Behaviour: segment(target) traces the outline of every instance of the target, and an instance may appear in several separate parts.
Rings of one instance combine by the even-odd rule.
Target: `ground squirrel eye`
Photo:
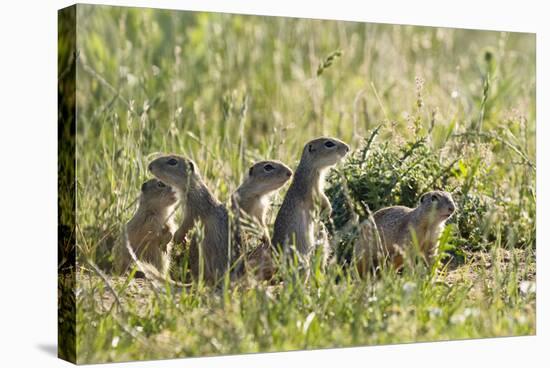
[[[328,141],[324,144],[327,148],[331,148],[335,146],[335,143],[331,142],[333,141]]]
[[[172,158],[167,161],[168,165],[172,166],[176,166],[178,162],[176,159]]]
[[[264,170],[268,172],[274,170],[274,167],[270,164],[268,164],[264,166]]]
[[[162,182],[159,181],[157,184],[158,187],[163,188],[167,186]]]

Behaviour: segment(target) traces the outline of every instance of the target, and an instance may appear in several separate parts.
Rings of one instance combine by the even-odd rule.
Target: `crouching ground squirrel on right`
[[[306,263],[315,246],[314,231],[314,215],[316,199],[320,202],[320,209],[330,215],[332,209],[330,203],[323,190],[324,176],[327,170],[345,157],[349,150],[349,146],[338,139],[327,137],[320,137],[307,143],[303,150],[300,162],[295,172],[294,177],[275,220],[272,242],[275,247],[281,247],[285,252],[289,251],[291,246],[295,244],[295,249]]]
[[[420,198],[419,205],[413,209],[402,206],[394,206],[381,209],[374,213],[373,218],[380,237],[375,236],[369,219],[362,223],[360,228],[361,236],[355,246],[355,251],[359,272],[363,275],[378,264],[382,259],[387,259],[397,268],[402,267],[406,255],[410,255],[414,245],[413,237],[415,237],[420,251],[428,263],[432,264],[434,258],[437,254],[439,239],[447,219],[451,217],[455,211],[456,207],[450,193],[442,191],[433,191],[423,194]]]

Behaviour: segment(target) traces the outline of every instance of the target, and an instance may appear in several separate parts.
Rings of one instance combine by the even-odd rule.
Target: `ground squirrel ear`
[[[144,192],[145,191],[147,182],[144,182],[141,187],[141,191]]]
[[[312,148],[314,147],[312,146],[314,145],[310,144],[308,146],[308,152],[310,152],[310,153],[316,150]]]
[[[194,173],[195,171],[194,163],[191,161],[189,161],[189,170]]]
[[[253,167],[252,165],[249,169],[249,173],[248,171],[249,176],[252,176],[253,168]]]
[[[421,202],[419,203],[423,203],[426,199],[427,197],[428,199],[428,195],[427,194],[429,193],[426,193],[422,194],[419,201]]]

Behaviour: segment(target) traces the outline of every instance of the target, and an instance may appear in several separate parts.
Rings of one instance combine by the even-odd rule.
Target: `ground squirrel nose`
[[[288,171],[287,173],[287,177],[291,177],[292,176],[292,172]]]

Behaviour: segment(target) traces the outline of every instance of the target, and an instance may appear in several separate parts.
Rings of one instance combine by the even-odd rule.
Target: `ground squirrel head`
[[[258,195],[263,195],[268,194],[280,188],[291,178],[293,173],[292,170],[283,163],[279,161],[259,161],[249,168],[248,176],[245,180],[245,184],[249,184],[251,189]]]
[[[321,137],[310,141],[305,146],[302,154],[301,163],[304,164],[309,164],[308,166],[318,170],[322,170],[338,163],[350,150],[349,146],[345,143],[335,138],[329,137]]]
[[[426,211],[434,211],[436,221],[444,221],[451,217],[456,210],[456,206],[454,202],[450,193],[443,191],[431,191],[423,194],[420,199],[419,207]]]
[[[142,184],[141,189],[140,202],[140,206],[145,206],[146,208],[163,209],[167,208],[177,203],[178,199],[176,193],[172,188],[161,181],[156,179],[150,179]]]
[[[184,188],[188,188],[189,184],[193,184],[197,178],[199,178],[195,163],[191,160],[177,155],[169,155],[165,156],[162,156],[154,160],[149,164],[148,168],[151,173],[160,180],[167,184],[179,189]]]

